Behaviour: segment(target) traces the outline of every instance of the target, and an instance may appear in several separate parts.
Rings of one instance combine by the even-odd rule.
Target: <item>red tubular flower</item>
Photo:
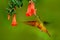
[[[36,11],[35,6],[33,2],[30,2],[28,6],[28,7],[27,11],[26,16],[32,16],[33,14],[36,15]]]
[[[10,14],[8,14],[8,20],[10,20]]]
[[[12,22],[12,26],[16,26],[17,25],[16,18],[16,14],[14,14]]]

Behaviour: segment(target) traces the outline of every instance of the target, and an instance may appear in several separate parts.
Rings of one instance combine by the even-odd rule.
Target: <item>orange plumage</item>
[[[43,23],[40,23],[36,21],[27,21],[23,23],[33,26],[37,27],[36,26],[38,27],[36,28],[38,28],[42,31],[46,33],[50,36],[50,34],[49,34],[47,29],[44,27]]]

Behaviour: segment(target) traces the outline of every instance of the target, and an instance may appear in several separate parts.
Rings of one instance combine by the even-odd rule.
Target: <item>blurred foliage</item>
[[[20,10],[20,8],[17,8],[16,12],[18,25],[15,27],[13,27],[11,26],[12,16],[9,22],[7,19],[7,15],[8,13],[6,11],[7,5],[8,7],[8,1],[10,0],[0,0],[0,40],[60,40],[60,34],[59,29],[60,31],[59,27],[60,29],[60,0],[37,0],[36,2],[37,14],[40,18],[42,22],[45,21],[49,22],[51,24],[46,25],[47,30],[48,30],[51,35],[51,37],[49,37],[46,33],[42,32],[37,28],[32,27],[23,23],[23,21],[31,20],[35,20],[35,16],[30,17],[26,17],[25,14],[27,9],[28,3],[28,1],[27,0],[23,0],[23,6]]]

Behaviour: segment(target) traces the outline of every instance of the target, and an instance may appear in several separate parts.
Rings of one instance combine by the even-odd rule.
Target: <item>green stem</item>
[[[40,23],[42,22],[38,15],[37,14],[35,15],[37,19]]]

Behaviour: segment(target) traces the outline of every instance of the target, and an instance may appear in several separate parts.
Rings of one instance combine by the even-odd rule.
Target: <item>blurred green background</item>
[[[60,40],[60,0],[36,0],[36,3],[35,3],[37,10],[37,14],[40,18],[42,21],[42,22],[45,21],[49,22],[51,24],[49,24],[45,26],[49,32],[51,36],[50,38],[46,33],[40,31],[38,28],[32,27],[21,22],[29,20],[35,20],[35,16],[27,17],[26,18],[26,14],[25,16],[28,4],[28,1],[27,0],[23,0],[23,4],[24,3],[22,8],[20,9],[21,8],[17,8],[16,12],[16,16],[18,24],[16,27],[12,27],[11,24],[12,20],[12,16],[11,18],[8,22],[7,17],[8,13],[6,11],[7,5],[8,7],[8,1],[10,0],[0,0],[0,40]]]

